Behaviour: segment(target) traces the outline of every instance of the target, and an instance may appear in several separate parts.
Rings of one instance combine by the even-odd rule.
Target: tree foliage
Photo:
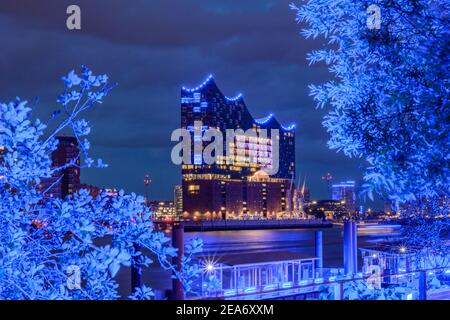
[[[52,118],[62,119],[54,131],[46,133],[46,125],[38,120],[32,120],[32,109],[27,102],[19,99],[10,103],[0,105],[0,203],[0,299],[118,299],[118,284],[115,277],[121,266],[129,266],[134,258],[143,268],[152,262],[151,257],[155,257],[163,267],[174,272],[184,283],[186,290],[190,289],[193,277],[198,273],[198,267],[192,261],[192,255],[201,249],[201,241],[195,241],[187,246],[182,270],[177,270],[171,261],[176,254],[176,249],[170,246],[170,240],[161,233],[154,230],[149,209],[145,206],[143,197],[120,191],[117,197],[110,197],[105,192],[93,198],[86,189],[64,199],[48,198],[39,187],[42,179],[60,174],[64,167],[52,167],[51,154],[57,147],[56,135],[69,129],[79,142],[81,153],[67,165],[77,166],[77,160],[82,159],[81,167],[106,167],[101,160],[94,161],[89,155],[90,144],[86,137],[90,131],[89,123],[80,117],[81,113],[101,103],[115,85],[109,84],[107,75],[96,76],[84,65],[80,76],[73,71],[63,78],[67,89],[57,98],[61,108],[53,113]],[[152,298],[152,289],[145,287],[136,289],[131,299]],[[72,279],[74,267],[79,269],[81,282],[75,287],[68,285]],[[134,249],[138,246],[152,253],[150,257]],[[100,245],[106,238],[108,243]]]
[[[330,110],[322,122],[330,135],[329,147],[343,152],[350,157],[364,157],[370,164],[365,173],[365,190],[371,198],[375,192],[397,203],[449,196],[450,125],[449,90],[449,52],[450,38],[448,1],[440,0],[373,0],[309,0],[299,6],[291,5],[297,12],[297,21],[305,23],[302,33],[306,38],[324,37],[326,41],[323,48],[312,52],[307,56],[311,63],[325,62],[334,79],[321,85],[310,85],[311,93],[319,107],[329,106]],[[369,28],[366,21],[372,17],[366,10],[372,4],[378,5],[381,15],[380,29]]]

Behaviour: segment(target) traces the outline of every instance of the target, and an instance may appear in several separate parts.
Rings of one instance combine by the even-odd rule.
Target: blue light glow
[[[271,285],[267,285],[263,287],[263,291],[266,291],[273,290],[277,287],[273,284],[269,284]]]
[[[291,125],[286,127],[286,126],[281,125],[282,129],[286,131],[294,130],[293,129],[297,126],[295,124],[291,124]]]
[[[236,295],[237,291],[233,289],[231,290],[225,290],[224,292],[224,296],[231,296]]]
[[[317,278],[313,281],[316,283],[323,283],[324,281],[324,279],[322,278]]]
[[[225,96],[225,99],[228,101],[233,102],[238,100],[242,98],[244,96],[242,95],[244,94],[240,93],[234,97],[229,97]]]
[[[256,119],[254,120],[256,124],[261,125],[263,125],[267,123],[274,117],[273,113],[270,113],[269,115],[263,118]],[[286,126],[281,125],[282,130],[287,131],[293,130],[296,126],[295,124],[290,124],[292,125]]]
[[[202,155],[196,155],[198,154],[194,155],[194,165],[201,165],[202,163]]]
[[[270,114],[266,117],[253,120],[258,124],[264,124],[271,120],[273,116],[272,112],[271,114]]]
[[[293,283],[291,282],[286,282],[282,284],[282,288],[291,288],[293,285]]]
[[[301,280],[300,282],[299,280],[299,285],[307,285],[309,282],[309,280]]]
[[[188,88],[184,86],[182,86],[182,90],[189,92],[194,92],[199,90],[207,84],[213,77],[213,76],[211,73],[201,84],[194,88]]]
[[[256,291],[256,287],[248,287],[243,291],[246,293],[255,293]]]

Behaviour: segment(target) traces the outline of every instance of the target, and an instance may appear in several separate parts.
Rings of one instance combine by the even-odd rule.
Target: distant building
[[[348,216],[347,210],[343,201],[333,200],[320,200],[314,201],[308,203],[304,211],[309,215],[313,215],[318,218],[335,219],[341,219]]]
[[[400,204],[397,212],[401,216],[415,215],[420,214],[418,215],[426,216],[430,214],[431,212],[436,215],[443,216],[447,216],[450,211],[450,198],[446,195],[439,195],[441,196],[429,197],[423,197],[417,200],[408,201]]]
[[[176,217],[176,212],[175,205],[173,201],[152,201],[149,203],[150,209],[153,213],[153,217],[156,219],[172,218],[175,219]]]
[[[356,204],[355,185],[355,181],[346,181],[338,184],[332,184],[332,200],[341,201],[345,201],[345,207],[348,213],[356,213]]]
[[[91,196],[95,198],[96,197],[100,194],[102,190],[99,188],[95,186],[87,184],[80,184],[78,189],[84,189],[88,191]]]
[[[52,169],[59,168],[63,168],[60,170],[56,170],[52,176],[47,178],[43,178],[39,189],[43,192],[45,192],[45,196],[50,197],[65,198],[65,197],[74,193],[80,188],[80,151],[76,137],[57,137],[58,143],[57,149],[52,154]]]
[[[174,189],[174,197],[175,213],[178,218],[182,217],[183,213],[183,190],[181,185],[176,185]]]
[[[202,158],[202,154],[192,153],[191,164],[183,164],[182,168],[183,212],[196,219],[212,219],[273,218],[289,209],[287,188],[290,184],[291,179],[295,179],[295,137],[294,126],[284,127],[271,115],[261,119],[254,119],[249,112],[241,95],[231,98],[224,96],[215,83],[211,75],[198,87],[191,89],[183,87],[181,91],[181,127],[191,131],[191,146],[193,151],[195,142],[202,141],[200,136],[195,135],[196,131],[205,131],[213,127],[223,133],[228,129],[241,129],[245,131],[252,129],[258,134],[254,137],[249,137],[239,133],[228,146],[224,138],[223,145],[223,151],[230,150],[229,154],[217,156],[217,161],[213,164],[206,164]],[[271,133],[270,129],[278,129],[280,134],[279,141],[279,169],[277,173],[270,176],[262,169],[273,168],[273,155]],[[262,129],[267,129],[269,135],[263,136],[259,134]],[[202,128],[194,128],[195,122],[202,122]]]
[[[303,195],[303,198],[305,203],[309,203],[311,201],[310,194],[310,189],[306,187],[305,187]]]
[[[385,201],[384,201],[383,205],[384,209],[384,213],[388,215],[395,213],[396,213],[396,210],[394,210],[394,207],[391,201],[387,200]]]
[[[117,197],[118,195],[118,190],[113,188],[104,188],[106,189],[101,189],[100,193],[101,192],[105,192],[108,197]]]

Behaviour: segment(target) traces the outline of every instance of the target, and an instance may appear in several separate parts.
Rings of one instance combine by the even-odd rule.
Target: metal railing
[[[296,281],[280,282],[267,286],[258,286],[244,287],[234,290],[218,290],[213,293],[196,297],[196,299],[208,298],[225,299],[262,299],[272,299],[311,293],[326,294],[321,299],[345,300],[350,299],[375,299],[380,298],[388,299],[392,298],[409,300],[444,299],[450,299],[450,268],[446,267],[434,268],[417,270],[392,274],[365,274],[359,273],[352,275],[345,275],[341,274],[329,276],[331,269],[316,270],[316,274],[324,273],[324,277],[318,277]],[[448,281],[440,287],[436,288],[428,284],[429,277],[439,275]],[[402,288],[403,293],[398,295],[386,296],[382,291],[395,292],[397,288]],[[364,294],[359,293],[354,287],[358,287],[358,285],[366,286],[366,290]],[[394,277],[398,278],[404,278],[404,283],[398,281],[394,284],[388,280]],[[374,292],[380,292],[380,296],[367,294],[371,289]]]

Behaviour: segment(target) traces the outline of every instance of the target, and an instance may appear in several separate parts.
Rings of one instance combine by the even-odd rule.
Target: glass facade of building
[[[284,127],[271,115],[261,119],[254,119],[249,112],[241,95],[231,98],[223,96],[211,75],[198,87],[191,89],[183,87],[181,91],[181,127],[191,131],[191,161],[182,165],[183,189],[183,211],[185,215],[199,219],[275,218],[279,213],[289,209],[287,188],[291,180],[295,178],[295,137],[294,126]],[[212,142],[204,140],[204,133],[211,128],[222,134],[223,153],[214,154],[215,160],[212,164],[206,162],[201,151],[195,148],[195,144],[202,146],[202,151]]]
[[[340,201],[344,201],[346,209],[348,213],[354,213],[356,210],[356,204],[355,185],[355,181],[347,181],[337,184],[332,184],[332,200]]]

